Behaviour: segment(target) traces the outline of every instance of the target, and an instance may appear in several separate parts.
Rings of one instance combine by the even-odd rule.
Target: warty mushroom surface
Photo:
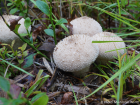
[[[86,35],[72,35],[70,36],[65,38],[57,44],[54,50],[53,55],[54,61],[57,67],[64,71],[68,72],[72,72],[77,76],[83,76],[87,74],[85,73],[89,71],[89,69],[90,65],[95,61],[98,55],[99,51],[98,47],[96,43],[92,43],[92,38]]]
[[[95,41],[112,41],[112,42],[102,43],[97,43],[99,48],[99,55],[97,59],[96,58],[96,62],[103,64],[109,63],[107,62],[110,61],[111,61],[115,59],[114,57],[118,58],[118,56],[117,51],[118,51],[120,55],[124,54],[125,52],[125,43],[123,42],[113,42],[114,41],[123,41],[123,39],[115,34],[110,32],[103,32],[99,33],[93,36],[92,39]],[[114,49],[119,49],[121,50],[112,51],[110,50],[116,50]],[[107,51],[111,51],[112,52],[105,52]],[[123,48],[124,48],[124,49],[120,49]]]
[[[102,28],[100,24],[95,20],[92,18],[86,16],[82,16],[84,17],[77,18],[73,20],[70,22],[73,26],[72,30],[72,34],[80,34],[89,35],[91,37],[96,34],[102,32]]]

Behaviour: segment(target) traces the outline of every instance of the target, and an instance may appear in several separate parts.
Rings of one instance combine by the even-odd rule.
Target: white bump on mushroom
[[[106,52],[107,51],[118,49],[123,48],[125,48],[125,43],[123,42],[110,42],[108,43],[97,43],[99,48],[99,55],[97,59],[96,60],[96,61],[101,63],[104,64],[105,64],[109,61],[115,60],[114,59],[115,56],[117,58],[118,57],[117,52],[117,51],[122,55],[123,53],[124,55],[125,49],[118,50],[116,51]],[[99,33],[93,36],[92,39],[95,41],[123,41],[122,38],[121,38],[115,34],[110,32],[103,32]]]
[[[89,70],[89,66],[95,61],[98,55],[99,51],[99,49],[96,43],[92,43],[92,38],[86,35],[73,35],[68,37],[67,37],[63,39],[63,40],[58,43],[54,49],[53,55],[54,61],[57,67],[63,70],[64,71],[71,72],[75,72],[73,73],[78,76],[84,75],[84,72],[87,72]],[[60,62],[63,60],[65,62]],[[68,44],[65,44],[66,43]],[[82,70],[84,71],[81,71]],[[78,73],[75,73],[76,72]]]
[[[20,40],[20,39],[15,33],[10,30],[4,22],[2,18],[0,16],[0,42],[4,43],[11,44],[12,41],[15,40],[15,43],[13,49],[14,47],[14,51],[16,49],[24,43]],[[21,24],[18,30],[19,34],[22,33],[27,33],[26,29],[24,25],[24,20],[22,17],[21,21],[20,19],[18,23],[20,23]],[[20,16],[8,15],[3,15],[4,18],[9,25],[10,25],[9,19],[14,19],[19,17]]]
[[[72,31],[73,34],[82,34],[92,36],[98,33],[102,32],[102,28],[100,24],[95,20],[89,17],[85,16],[79,18],[77,18],[73,20],[70,22],[73,26]]]

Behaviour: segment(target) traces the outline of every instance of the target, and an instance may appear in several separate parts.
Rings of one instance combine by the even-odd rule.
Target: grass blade
[[[89,97],[97,92],[105,86],[114,79],[118,76],[121,75],[119,74],[127,70],[136,63],[136,60],[140,58],[140,52],[139,54],[130,60],[130,62],[128,62],[125,66],[121,67],[121,69],[117,72],[109,79],[103,84],[93,92],[85,97],[80,99],[81,100],[85,99],[85,98]]]
[[[17,66],[12,64],[5,60],[0,58],[0,60],[1,60],[9,65],[10,65],[15,68],[29,75],[34,77],[34,76],[23,69],[22,69]]]

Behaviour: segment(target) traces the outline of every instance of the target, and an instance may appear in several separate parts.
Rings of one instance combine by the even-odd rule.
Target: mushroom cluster
[[[53,55],[54,61],[57,67],[63,70],[63,71],[72,72],[77,76],[84,76],[89,69],[90,65],[95,61],[99,53],[99,51],[98,47],[96,43],[92,43],[92,41],[91,37],[84,35],[73,35],[65,38],[57,44],[54,50]]]
[[[2,43],[11,44],[12,41],[15,40],[15,45],[14,43],[13,49],[15,50],[20,46],[23,44],[23,43],[17,35],[9,29],[1,17],[0,18],[0,42]],[[24,19],[23,18],[17,23],[21,24],[18,30],[19,34],[22,33],[27,33],[26,29],[24,25]],[[19,17],[20,16],[10,15],[3,15],[4,18],[8,24],[10,24],[9,19],[14,19]]]
[[[99,23],[92,19],[88,17],[85,16],[80,18],[75,19],[70,22],[73,26],[73,30],[72,30],[74,35],[72,35],[68,37],[65,38],[57,44],[54,50],[53,55],[54,61],[57,67],[64,71],[71,72],[72,72],[77,76],[84,76],[89,70],[90,65],[96,60],[96,61],[101,63],[104,64],[109,63],[108,61],[115,59],[113,58],[118,56],[117,52],[121,54],[125,53],[124,52],[124,49],[121,48],[125,48],[125,44],[121,38],[113,33],[109,32],[102,32],[102,28]],[[110,43],[92,43],[92,41],[113,41]],[[106,54],[106,51],[115,50],[117,49],[117,51],[107,52]],[[120,42],[115,42],[115,41],[119,41]]]

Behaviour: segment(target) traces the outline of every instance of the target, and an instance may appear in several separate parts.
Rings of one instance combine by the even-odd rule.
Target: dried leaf
[[[33,41],[35,41],[39,33],[42,31],[43,27],[41,26],[38,27],[38,28],[33,31],[32,35]]]
[[[10,87],[10,92],[14,99],[17,99],[21,91],[21,88],[18,86],[14,84],[13,83]]]
[[[47,94],[49,98],[49,100],[54,99],[54,97],[59,96],[61,92],[53,92],[51,93],[47,93]]]
[[[52,52],[55,47],[55,45],[51,43],[43,43],[42,46],[39,47],[38,50],[44,50],[42,51]]]
[[[50,66],[47,60],[43,57],[43,62],[45,65],[45,66],[52,75],[54,74],[54,72]]]
[[[31,66],[32,65],[34,60],[34,56],[37,54],[35,53],[36,54],[32,54],[26,57],[25,60],[25,66],[24,64],[23,68],[27,68]]]
[[[11,19],[9,20],[10,24],[10,30],[13,31],[18,23],[18,21],[23,17],[21,16],[17,17],[19,18]]]
[[[72,103],[73,95],[73,93],[72,92],[68,92],[64,94],[62,100],[61,99],[61,104],[68,104]]]

